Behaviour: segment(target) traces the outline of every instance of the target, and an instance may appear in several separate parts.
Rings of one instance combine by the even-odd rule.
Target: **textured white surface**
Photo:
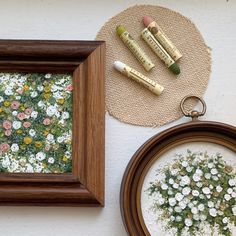
[[[156,1],[140,0],[136,1],[132,0],[121,1],[117,0],[84,1],[80,0],[7,0],[0,0],[0,38],[9,39],[94,39],[97,32],[104,23],[110,17],[124,9],[135,4],[156,4],[173,9],[190,18],[196,25],[201,32],[206,42],[212,49],[212,76],[205,97],[208,107],[207,114],[203,119],[222,121],[236,126],[236,68],[235,64],[236,58],[236,0],[214,0],[162,0]],[[129,160],[138,147],[148,138],[166,128],[188,120],[185,118],[161,128],[157,129],[137,127],[121,123],[107,115],[106,120],[106,205],[104,209],[86,208],[64,208],[4,207],[0,207],[0,235],[5,236],[41,236],[65,236],[126,236],[121,220],[119,208],[119,189],[123,173]]]

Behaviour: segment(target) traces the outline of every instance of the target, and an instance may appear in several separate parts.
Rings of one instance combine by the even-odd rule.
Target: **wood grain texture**
[[[141,146],[134,155],[128,165],[124,174],[120,194],[120,204],[121,212],[124,224],[129,235],[134,236],[148,236],[150,235],[146,227],[142,216],[140,202],[140,198],[142,182],[147,172],[148,167],[150,167],[158,154],[163,152],[176,145],[193,141],[207,141],[219,144],[231,149],[236,153],[236,128],[226,124],[215,122],[194,121],[179,125],[166,130],[157,135],[154,136]]]
[[[72,140],[72,148],[73,164],[72,173],[66,174],[42,174],[20,173],[0,173],[0,205],[45,205],[50,206],[54,205],[59,206],[104,206],[104,146],[105,136],[104,132],[105,126],[105,87],[104,83],[105,55],[105,43],[102,41],[58,41],[26,40],[0,40],[0,72],[52,72],[59,73],[64,72],[73,74],[73,117]]]

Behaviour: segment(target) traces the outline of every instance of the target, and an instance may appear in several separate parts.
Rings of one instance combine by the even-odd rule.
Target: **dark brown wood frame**
[[[105,110],[104,72],[105,68],[105,43],[102,41],[72,41],[16,40],[0,40],[0,72],[42,72],[69,73],[73,74],[73,139],[72,143],[73,169],[71,174],[46,174],[0,173],[0,205],[44,205],[77,206],[104,206],[104,138],[105,120],[104,116]]]
[[[147,142],[142,145],[132,158],[127,167],[123,178],[120,195],[120,202],[122,218],[127,231],[132,236],[148,236],[150,235],[145,225],[142,215],[140,203],[141,188],[145,177],[149,169],[156,160],[166,151],[180,144],[197,141],[205,141],[220,144],[236,152],[236,128],[226,124],[216,122],[198,121],[193,121],[191,122],[179,125],[166,130],[148,140]]]

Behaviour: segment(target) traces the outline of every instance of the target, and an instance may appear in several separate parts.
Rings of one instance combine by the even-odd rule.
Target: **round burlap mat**
[[[210,75],[211,67],[211,58],[209,50],[196,26],[187,18],[178,13],[163,7],[148,5],[136,5],[125,10],[112,18],[102,27],[97,36],[97,39],[106,41],[106,109],[111,115],[124,122],[131,124],[143,126],[160,126],[164,124],[180,118],[182,114],[179,107],[181,99],[185,96],[191,94],[202,97],[206,89]],[[143,15],[149,15],[161,26],[164,31],[181,52],[183,56],[178,63],[181,69],[181,74],[176,76],[170,72],[156,55],[151,50],[141,38],[141,32],[144,27],[142,21]],[[123,62],[137,70],[163,86],[166,90],[159,96],[155,95],[135,82],[119,73],[113,67],[114,60],[119,60]],[[129,33],[137,40],[139,44],[149,56],[156,66],[151,72],[146,72],[142,66],[123,43],[116,33],[116,26],[121,24],[124,25]],[[193,101],[191,106],[195,105],[195,101]]]

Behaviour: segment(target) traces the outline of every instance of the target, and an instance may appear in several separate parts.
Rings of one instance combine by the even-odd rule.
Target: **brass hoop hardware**
[[[206,110],[206,105],[205,101],[201,98],[197,96],[191,95],[185,97],[181,100],[180,107],[182,112],[186,117],[190,117],[194,120],[197,120],[199,116],[203,116],[205,114]],[[184,103],[187,102],[185,101],[193,98],[199,100],[201,103],[203,108],[202,111],[193,110],[189,111],[186,111],[184,107]]]

